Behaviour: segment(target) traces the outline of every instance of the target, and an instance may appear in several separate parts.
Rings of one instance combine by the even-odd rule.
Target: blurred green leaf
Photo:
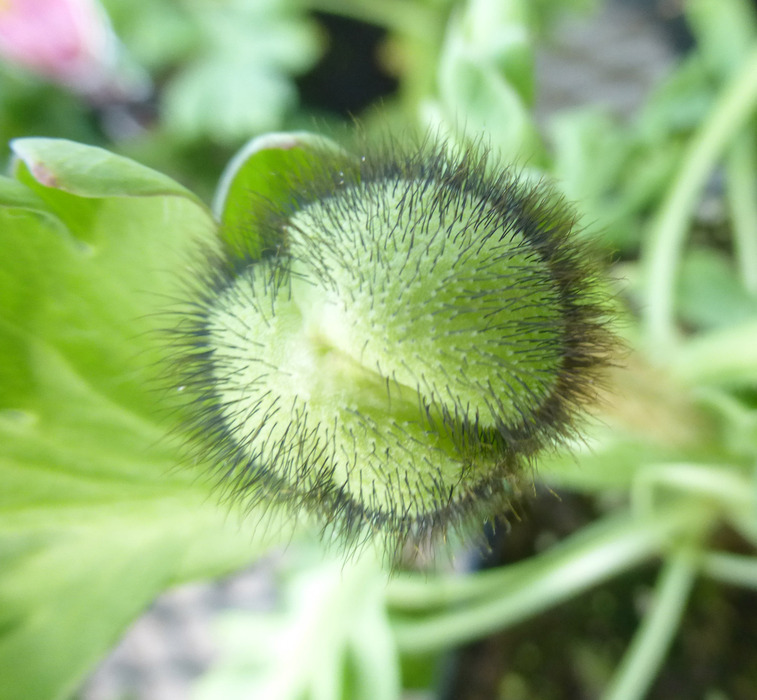
[[[559,113],[550,123],[550,132],[553,149],[553,162],[552,173],[569,199],[580,203],[583,210],[590,209],[606,191],[609,183],[617,182],[621,171],[627,161],[631,144],[626,133],[608,114],[598,110],[584,110]]]
[[[219,143],[237,143],[255,134],[280,128],[284,116],[297,103],[297,92],[290,76],[303,71],[313,64],[320,52],[318,40],[313,28],[293,5],[283,0],[266,0],[254,3],[233,0],[224,4],[204,3],[193,7],[194,19],[202,40],[194,58],[169,82],[163,95],[164,123],[167,129],[181,139],[198,139],[206,136]]]
[[[716,89],[712,78],[704,68],[701,55],[694,53],[682,61],[671,74],[656,87],[641,109],[636,129],[650,150],[659,144],[664,144],[665,140],[684,136],[699,125],[707,113],[714,97]]]
[[[296,104],[296,93],[293,85],[279,73],[242,62],[216,59],[198,62],[185,68],[167,87],[163,96],[163,116],[166,128],[181,139],[199,139],[207,136],[220,143],[239,142],[250,135],[275,129],[281,124],[284,114]]]
[[[56,86],[47,84],[39,78],[9,64],[0,61],[0,139],[4,149],[8,140],[33,134],[44,134],[48,136],[62,136],[83,141],[92,142],[102,138],[97,128],[90,122],[90,108],[80,100]]]
[[[550,130],[553,162],[551,171],[561,191],[578,206],[580,224],[599,237],[603,244],[611,249],[617,247],[627,250],[634,245],[635,233],[631,219],[633,212],[628,206],[628,201],[617,191],[629,162],[633,144],[628,134],[610,116],[599,110],[588,109],[560,113],[550,121]]]
[[[220,661],[197,683],[193,697],[198,700],[265,698],[269,700],[299,700],[304,697],[322,700],[397,700],[400,694],[398,660],[384,605],[385,574],[369,557],[355,562],[330,561],[317,567],[299,571],[287,585],[284,608],[277,612],[256,615],[230,611],[219,620],[219,634],[223,648]]]
[[[533,0],[529,3],[533,19],[538,29],[542,32],[552,26],[556,21],[565,16],[570,17],[596,12],[603,4],[603,0]]]
[[[530,106],[533,95],[533,50],[530,40],[530,28],[527,21],[527,7],[522,0],[509,0],[499,3],[488,0],[475,0],[451,15],[439,63],[438,86],[443,116],[451,133],[461,129],[470,135],[486,134],[491,143],[506,161],[527,160],[534,166],[543,156],[542,145],[530,113]]]
[[[222,6],[212,2],[196,6],[196,19],[204,28],[209,46],[220,56],[245,62],[251,67],[275,68],[282,73],[296,73],[307,69],[318,56],[320,47],[313,26],[307,21],[300,5],[289,0],[257,0],[254,4],[244,0],[229,0]]]
[[[688,251],[682,262],[681,274],[679,279],[677,306],[682,320],[695,328],[708,330],[737,324],[757,317],[757,299],[748,294],[742,285],[732,263],[724,253],[711,248],[696,247]]]
[[[35,211],[47,214],[47,212],[44,201],[40,198],[30,189],[16,180],[4,176],[0,176],[0,207],[4,207],[18,209]]]
[[[498,70],[527,106],[532,106],[534,95],[534,50],[531,38],[531,14],[528,4],[520,0],[471,0],[468,5],[462,30],[463,36],[471,55],[481,63],[489,63]]]
[[[113,644],[125,626],[166,586],[196,577],[214,575],[240,567],[288,532],[282,523],[254,540],[223,507],[208,499],[208,485],[198,466],[177,468],[183,461],[174,438],[169,437],[159,380],[164,352],[155,341],[157,331],[169,322],[161,313],[180,288],[179,274],[197,240],[212,240],[214,228],[207,211],[181,188],[157,173],[94,148],[52,140],[35,139],[14,144],[22,158],[17,171],[24,184],[0,180],[0,354],[0,571],[0,692],[2,700],[66,698],[90,666]]]
[[[168,66],[179,62],[197,50],[198,43],[202,40],[202,28],[195,25],[189,5],[168,0],[105,0],[104,4],[108,10],[112,21],[124,43],[137,60],[147,68],[159,74]]]
[[[753,351],[757,344],[757,318],[753,316],[740,324],[717,329],[705,334],[701,334],[690,340],[677,352],[673,368],[677,375],[687,381],[705,386],[710,384],[733,387],[753,388],[757,382],[757,354]]]
[[[167,195],[183,197],[200,204],[198,197],[168,177],[131,160],[102,149],[62,139],[36,138],[17,139],[12,144],[13,151],[21,162],[27,167],[34,181],[46,187],[84,197],[134,197]]]

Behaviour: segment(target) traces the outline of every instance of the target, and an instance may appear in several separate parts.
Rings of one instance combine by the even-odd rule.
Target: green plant
[[[450,531],[480,529],[481,522],[506,512],[538,453],[575,436],[583,405],[594,397],[596,380],[609,355],[608,304],[585,246],[572,230],[575,214],[549,187],[530,183],[510,170],[492,173],[493,163],[474,147],[455,155],[446,144],[428,143],[410,150],[365,146],[353,155],[309,134],[280,134],[257,138],[226,172],[218,201],[219,240],[198,255],[186,303],[178,309],[172,356],[193,453],[216,469],[221,487],[234,498],[253,504],[270,499],[287,507],[293,516],[306,507],[350,543],[383,535],[389,550],[400,551],[423,543],[438,544]]]
[[[628,579],[643,565],[662,564],[637,632],[624,653],[567,643],[560,657],[584,671],[585,692],[616,700],[646,697],[662,670],[699,580],[714,580],[719,596],[731,586],[757,589],[757,491],[754,486],[757,433],[754,213],[752,193],[756,176],[753,115],[757,101],[754,16],[747,2],[696,0],[686,6],[698,47],[648,101],[637,120],[625,126],[593,111],[559,115],[551,122],[552,148],[542,145],[529,113],[531,22],[524,3],[512,1],[497,19],[500,35],[518,38],[515,46],[486,39],[485,2],[465,3],[443,43],[429,50],[421,79],[407,81],[405,114],[454,138],[461,111],[477,129],[485,128],[506,158],[527,158],[534,175],[552,174],[594,226],[598,246],[618,252],[616,292],[623,305],[619,327],[629,349],[603,389],[601,419],[567,451],[539,455],[534,482],[564,494],[580,494],[593,504],[593,519],[522,562],[461,576],[403,571],[390,578],[371,547],[346,561],[321,552],[311,533],[320,527],[304,513],[297,523],[263,501],[247,509],[208,499],[210,464],[188,464],[175,431],[186,408],[181,393],[160,400],[178,409],[174,418],[158,418],[155,388],[164,378],[166,311],[174,299],[186,299],[186,276],[197,269],[196,251],[217,248],[218,221],[200,199],[164,175],[99,149],[52,139],[16,140],[13,176],[0,179],[0,480],[0,698],[65,698],[138,612],[169,584],[232,572],[276,544],[289,542],[296,564],[287,579],[289,612],[227,622],[228,655],[197,687],[201,696],[226,698],[255,692],[281,698],[397,698],[401,686],[429,684],[421,662],[465,642],[526,622],[589,591]],[[244,154],[221,187],[222,231],[235,233],[234,221],[244,220],[250,187],[263,190],[275,182],[261,173],[293,171],[297,150],[269,149],[266,168],[245,170],[261,151]],[[717,169],[724,173],[722,231],[696,221],[696,203]],[[708,682],[734,696],[754,682],[752,663]],[[287,653],[286,663],[272,664],[271,647]],[[403,37],[417,51],[423,38]]]

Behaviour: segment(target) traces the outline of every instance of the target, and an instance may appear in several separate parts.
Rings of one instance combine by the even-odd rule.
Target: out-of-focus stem
[[[729,150],[726,165],[728,204],[730,209],[736,259],[743,284],[750,294],[757,297],[757,158],[755,132],[750,130],[745,132],[737,139]]]
[[[722,155],[727,145],[742,128],[757,105],[757,46],[747,57],[740,69],[726,86],[709,115],[691,141],[672,185],[653,224],[642,253],[642,261],[645,274],[644,307],[643,311],[646,340],[651,354],[664,357],[676,341],[674,322],[674,291],[678,268],[688,225],[698,199],[716,162]]]
[[[412,653],[423,653],[441,650],[474,640],[528,618],[561,603],[660,553],[678,536],[695,534],[708,526],[716,510],[709,511],[702,502],[688,502],[647,514],[644,518],[622,517],[593,525],[555,549],[525,562],[498,570],[502,577],[501,584],[465,604],[419,619],[393,616],[392,627],[400,649]],[[465,588],[473,582],[459,581],[448,588],[443,580],[426,582],[427,596],[437,599],[467,598]],[[404,586],[390,587],[389,595],[390,605],[401,608],[413,594],[406,581]],[[490,582],[494,584],[494,571]],[[454,591],[456,585],[463,590]]]
[[[660,575],[653,604],[639,627],[603,700],[640,700],[645,697],[663,663],[668,650],[678,628],[697,572],[696,559],[696,549],[686,545],[681,547],[669,557]]]

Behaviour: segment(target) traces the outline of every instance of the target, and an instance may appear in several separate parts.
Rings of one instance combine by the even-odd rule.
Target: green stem
[[[726,193],[731,214],[735,251],[740,273],[744,286],[751,295],[757,296],[757,171],[755,133],[749,129],[741,135],[730,148],[726,162],[727,188]]]
[[[757,507],[753,506],[747,511],[733,511],[726,514],[730,525],[747,541],[751,543],[753,547],[757,548]],[[757,502],[757,464],[752,468],[751,479],[748,488],[754,500],[753,502]]]
[[[715,384],[723,386],[753,385],[757,379],[757,354],[754,349],[757,345],[757,320],[748,320],[738,325],[712,331],[689,340],[677,351],[675,363],[672,368],[678,378],[686,382],[700,385]]]
[[[628,514],[592,525],[554,549],[530,560],[500,570],[500,583],[480,592],[482,596],[454,609],[418,619],[394,613],[392,624],[398,644],[402,650],[418,654],[452,647],[482,637],[546,610],[650,558],[665,549],[671,537],[685,533],[696,533],[709,526],[714,513],[700,502],[670,505],[643,518],[633,518]],[[432,581],[426,584],[428,597],[438,602],[454,590]],[[401,604],[396,586],[389,597],[390,605]],[[462,582],[463,600],[470,592]]]
[[[668,192],[650,231],[642,256],[646,278],[644,321],[647,343],[664,355],[675,342],[673,298],[677,272],[688,224],[699,196],[715,164],[736,132],[740,130],[757,105],[757,48],[753,48],[739,71],[725,88],[708,117],[692,139],[678,171],[678,175]]]
[[[663,464],[649,464],[640,471],[633,484],[631,496],[633,506],[642,512],[655,509],[655,500],[664,497],[663,489],[686,494],[718,503],[721,509],[730,513],[752,513],[755,502],[752,486],[747,476],[731,465],[683,463],[665,463]]]
[[[696,559],[696,550],[688,546],[682,546],[669,557],[658,580],[654,602],[635,635],[620,665],[603,700],[642,700],[650,688],[663,662],[680,623],[697,572]]]
[[[740,555],[722,552],[710,552],[703,557],[701,569],[703,573],[723,583],[757,590],[757,557]]]

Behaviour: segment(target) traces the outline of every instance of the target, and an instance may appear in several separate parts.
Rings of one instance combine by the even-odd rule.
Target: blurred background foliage
[[[11,62],[0,63],[0,136],[3,141],[30,134],[66,137],[110,148],[169,173],[205,193],[211,192],[222,168],[236,148],[252,136],[269,131],[303,128],[327,131],[356,118],[417,128],[439,120],[465,121],[473,132],[486,126],[486,116],[496,109],[499,128],[491,130],[492,145],[508,147],[531,127],[528,111],[534,100],[532,35],[545,30],[557,15],[577,9],[589,9],[597,0],[542,0],[530,3],[489,1],[466,4],[445,0],[253,0],[105,0],[103,4],[115,34],[112,38],[119,57],[110,74],[112,89],[85,95]],[[539,148],[533,134],[525,151]],[[503,39],[500,29],[506,25],[509,35]]]

